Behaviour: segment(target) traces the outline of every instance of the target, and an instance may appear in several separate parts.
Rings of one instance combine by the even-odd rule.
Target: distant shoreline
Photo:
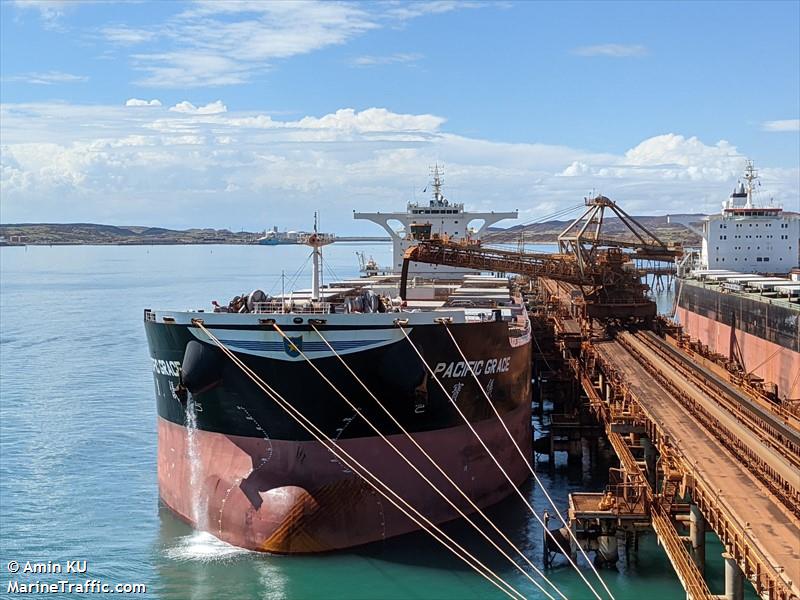
[[[284,244],[276,245],[252,243],[222,242],[108,242],[51,242],[9,243],[0,242],[0,248],[17,247],[44,247],[91,246],[146,246],[150,247],[159,246],[232,246],[287,247],[301,247],[305,245],[301,244]],[[361,245],[380,245],[389,246],[384,242],[362,242],[344,241],[337,244],[350,246]],[[558,243],[555,241],[550,242],[529,242],[532,243]]]
[[[0,224],[0,244],[51,245],[204,245],[215,244],[238,245],[255,244],[262,233],[250,232],[232,232],[226,229],[198,229],[178,230],[156,227],[134,226],[118,226],[89,223],[18,223],[14,224]]]
[[[260,232],[233,232],[227,229],[199,228],[178,230],[156,227],[134,226],[118,226],[89,223],[19,223],[15,224],[0,224],[0,246],[22,245],[41,246],[95,245],[142,246],[171,245],[258,245],[258,239],[264,235]],[[553,244],[569,222],[565,221],[549,221],[522,225],[515,225],[505,229],[491,228],[484,235],[490,235],[493,243]],[[667,220],[667,216],[641,216],[633,217],[666,243],[680,243],[686,245],[697,245],[700,241],[699,236],[684,226]],[[613,218],[605,221],[608,234],[624,236],[630,232]],[[699,221],[704,215],[687,215]]]
[[[53,246],[210,246],[214,245],[237,246],[290,247],[304,245],[299,243],[291,244],[260,244],[256,242],[235,242],[203,241],[193,242],[173,241],[151,242],[146,241],[122,242],[106,242],[82,241],[80,242],[34,242],[14,243],[0,242],[0,247]],[[526,237],[525,244],[558,244],[557,238],[535,239]],[[340,244],[355,245],[359,244],[366,245],[386,245],[386,242],[378,241],[369,241],[361,242],[342,240]],[[492,243],[517,243],[518,239],[492,240]]]
[[[226,242],[210,241],[188,242],[179,241],[169,242],[149,242],[145,241],[139,242],[105,242],[97,241],[57,242],[28,242],[16,243],[0,242],[0,247],[52,246],[188,246],[211,245],[261,245],[255,242]]]

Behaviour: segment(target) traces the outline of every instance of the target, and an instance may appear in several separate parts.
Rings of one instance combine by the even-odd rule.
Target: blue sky
[[[318,3],[212,2],[51,2],[1,2],[0,82],[2,162],[1,221],[94,221],[175,226],[243,226],[254,230],[273,223],[294,228],[317,207],[342,231],[358,229],[349,216],[351,209],[398,209],[425,183],[430,162],[445,163],[450,196],[474,208],[519,208],[526,219],[574,203],[597,188],[637,213],[717,209],[749,156],[761,167],[766,190],[788,208],[798,209],[800,131],[800,2],[553,3],[539,2]]]

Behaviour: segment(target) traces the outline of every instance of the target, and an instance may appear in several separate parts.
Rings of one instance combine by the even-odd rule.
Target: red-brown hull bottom
[[[736,329],[736,339],[741,349],[746,368],[751,370],[766,381],[777,384],[779,397],[800,398],[800,380],[796,377],[800,370],[800,354],[777,344]],[[731,338],[731,326],[716,321],[678,306],[677,316],[686,334],[708,346],[710,350],[729,357]]]
[[[254,550],[281,553],[306,553],[328,551],[376,541],[417,530],[417,526],[316,442],[269,440],[228,435],[197,430],[190,441],[187,429],[159,417],[158,475],[161,499],[172,511],[198,529],[206,530],[230,544]],[[416,440],[480,508],[496,503],[513,491],[466,426],[413,434]],[[357,438],[340,441],[341,446],[435,524],[456,518],[458,514],[394,453],[381,438]],[[527,478],[529,471],[495,418],[473,425],[517,486]],[[470,506],[402,434],[388,437],[423,472],[467,514]],[[531,456],[530,407],[523,405],[504,419],[526,456]]]

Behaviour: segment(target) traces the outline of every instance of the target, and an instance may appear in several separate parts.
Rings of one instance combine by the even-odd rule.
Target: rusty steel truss
[[[572,222],[558,237],[559,252],[575,256],[581,268],[596,263],[602,249],[617,248],[630,250],[633,258],[641,260],[673,262],[676,257],[682,256],[683,252],[681,246],[669,246],[632,217],[614,202],[605,196],[601,195],[584,201],[587,207],[584,213]],[[603,225],[607,222],[606,211],[610,212],[624,224],[626,230],[622,235],[610,236],[604,232]]]
[[[600,196],[587,201],[587,211],[559,235],[560,252],[551,254],[522,252],[483,246],[478,243],[454,242],[444,238],[434,238],[422,241],[406,250],[402,270],[400,296],[405,299],[410,264],[415,262],[470,269],[486,272],[512,273],[530,277],[543,277],[575,285],[582,291],[587,317],[601,319],[649,319],[656,315],[656,305],[647,296],[648,286],[641,281],[642,271],[637,267],[636,260],[659,261],[672,261],[683,253],[681,249],[667,246],[605,196]],[[630,231],[634,239],[612,238],[603,234],[604,212],[611,210]]]

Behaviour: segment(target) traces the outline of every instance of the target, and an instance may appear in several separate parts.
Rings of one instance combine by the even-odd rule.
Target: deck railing
[[[282,314],[288,313],[299,314],[328,314],[332,312],[332,304],[328,302],[310,301],[270,301],[266,302],[253,303],[253,312],[260,314],[269,313],[273,314],[277,313]]]

